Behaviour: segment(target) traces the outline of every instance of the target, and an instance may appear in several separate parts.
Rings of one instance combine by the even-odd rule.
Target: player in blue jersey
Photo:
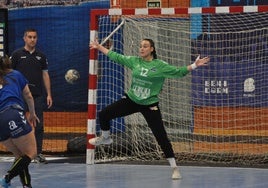
[[[20,176],[22,184],[24,188],[31,188],[31,178],[28,167],[31,161],[35,157],[37,153],[36,142],[34,134],[33,128],[39,120],[35,113],[34,102],[33,98],[28,86],[28,82],[24,76],[19,72],[11,68],[11,60],[7,57],[0,57],[0,142],[5,146],[8,151],[12,152],[15,157],[15,160],[11,167],[0,181],[0,185],[5,188],[10,188],[11,180],[18,175]],[[25,102],[26,101],[29,111],[29,115],[26,120],[24,106]]]

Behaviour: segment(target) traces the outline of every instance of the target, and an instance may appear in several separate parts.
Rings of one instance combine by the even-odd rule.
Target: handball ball
[[[68,82],[66,83],[74,84],[80,77],[80,75],[78,71],[74,69],[72,69],[68,70],[65,74],[65,80]]]

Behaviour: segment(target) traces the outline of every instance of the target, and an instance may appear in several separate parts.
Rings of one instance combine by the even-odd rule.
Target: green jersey
[[[130,88],[127,93],[129,98],[138,104],[143,105],[148,105],[156,103],[159,101],[158,96],[162,88],[165,78],[179,78],[184,76],[188,74],[189,72],[186,66],[178,67],[173,66],[161,60],[155,59],[149,62],[144,60],[140,57],[136,56],[125,56],[109,50],[108,56],[110,59],[118,63],[127,67],[132,70],[132,80]]]

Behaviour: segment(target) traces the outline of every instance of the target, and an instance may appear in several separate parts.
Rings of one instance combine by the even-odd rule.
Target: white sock
[[[107,131],[102,131],[102,135],[104,138],[108,138],[110,135],[110,131],[109,130]]]
[[[168,161],[171,167],[173,168],[177,167],[176,163],[175,158],[167,158]]]

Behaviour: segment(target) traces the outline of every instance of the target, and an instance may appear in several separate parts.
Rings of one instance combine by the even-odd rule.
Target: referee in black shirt
[[[26,77],[29,82],[29,87],[32,94],[34,98],[35,108],[36,113],[40,120],[40,123],[36,124],[35,130],[35,134],[37,146],[37,157],[35,158],[35,162],[42,163],[47,163],[47,161],[42,154],[43,137],[44,133],[43,118],[43,100],[44,102],[43,93],[43,89],[44,87],[47,95],[46,98],[47,107],[50,108],[52,105],[51,85],[48,70],[48,63],[46,57],[40,50],[36,49],[37,39],[38,38],[37,34],[37,30],[33,29],[28,29],[24,31],[24,36],[23,38],[25,43],[24,47],[16,50],[12,53],[11,57],[13,68],[14,69],[19,71]]]

